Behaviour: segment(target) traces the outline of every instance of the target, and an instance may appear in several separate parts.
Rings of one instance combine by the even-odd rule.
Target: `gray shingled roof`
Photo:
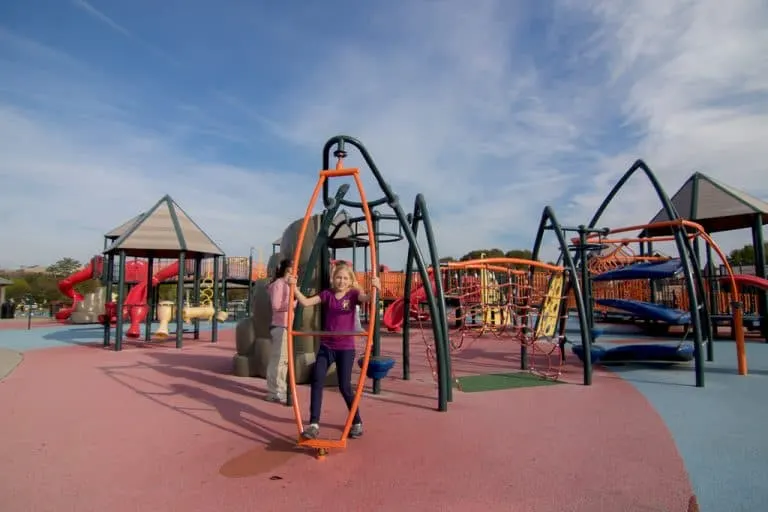
[[[13,281],[0,277],[0,286],[7,286],[13,284]]]
[[[755,224],[755,215],[761,215],[763,224],[768,223],[768,202],[764,201],[732,187],[699,172],[692,175],[672,197],[671,201],[681,217],[694,221],[702,225],[706,231],[711,233],[739,229],[750,228]],[[659,222],[670,219],[662,208],[649,223]],[[651,230],[648,234],[661,234],[656,230]]]
[[[145,213],[141,213],[123,223],[117,227],[111,230],[103,236],[106,238],[114,240],[120,237],[142,218]]]
[[[221,256],[225,254],[217,245],[184,211],[170,196],[166,195],[162,198],[150,209],[139,217],[104,253],[108,254],[124,250],[127,256],[139,257],[176,258],[180,252],[185,251],[188,256]]]

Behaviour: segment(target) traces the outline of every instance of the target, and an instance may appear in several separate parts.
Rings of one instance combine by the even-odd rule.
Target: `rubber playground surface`
[[[402,381],[398,338],[384,337],[384,350],[399,361],[377,395],[365,396],[361,408],[366,434],[321,462],[294,447],[296,429],[290,408],[264,402],[265,381],[230,376],[234,346],[232,330],[222,330],[219,344],[208,343],[208,331],[179,351],[170,344],[141,347],[130,343],[120,354],[100,348],[100,326],[40,326],[28,331],[0,326],[0,367],[11,356],[24,359],[0,381],[0,405],[4,419],[0,424],[0,501],[6,511],[248,510],[425,511],[688,511],[694,495],[701,511],[760,511],[768,501],[768,448],[763,431],[768,420],[763,393],[768,387],[768,345],[748,343],[750,376],[738,377],[735,372],[735,349],[732,342],[715,343],[715,363],[708,363],[706,389],[695,389],[692,369],[621,368],[610,371],[596,368],[593,387],[579,386],[581,369],[571,354],[563,384],[469,392],[456,391],[447,413],[436,413],[436,391],[418,330],[412,340],[412,381]],[[491,338],[474,341],[453,357],[456,376],[513,372],[519,363],[517,344]],[[321,426],[326,429],[338,428],[346,415],[339,394],[328,387]],[[299,400],[305,409],[309,390],[301,385]]]

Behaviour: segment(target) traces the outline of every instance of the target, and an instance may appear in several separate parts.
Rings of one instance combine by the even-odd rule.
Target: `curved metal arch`
[[[329,169],[331,158],[333,156],[345,156],[347,153],[345,147],[348,144],[354,147],[359,151],[368,167],[369,167],[385,197],[372,201],[368,201],[369,208],[374,208],[386,204],[390,204],[397,201],[397,197],[382,176],[372,157],[363,144],[357,139],[353,137],[345,135],[336,135],[328,140],[324,145],[322,157],[323,169]],[[361,208],[363,204],[358,201],[354,201],[343,199],[341,205],[350,207]],[[323,198],[325,204],[330,200],[329,189],[327,183],[323,185]],[[337,146],[335,151],[331,151],[334,146]]]
[[[582,342],[584,346],[583,385],[591,385],[592,381],[591,349],[592,343],[592,333],[588,324],[585,304],[580,281],[576,269],[576,264],[570,253],[564,231],[553,210],[550,206],[546,206],[543,210],[532,252],[531,260],[538,260],[545,230],[552,230],[555,234],[561,249],[562,263],[569,275],[568,283],[573,290],[577,308]],[[525,361],[527,354],[526,346],[521,344],[521,360]],[[565,300],[563,307],[568,308]]]
[[[355,138],[345,135],[335,135],[324,144],[322,157],[323,169],[330,169],[331,156],[342,157],[347,156],[346,144],[353,146],[359,151],[384,195],[382,198],[368,202],[368,207],[372,209],[385,204],[392,209],[409,246],[409,255],[413,258],[423,283],[429,283],[429,277],[425,259],[410,222],[401,205],[398,197],[384,179],[370,154],[362,143]],[[452,391],[450,381],[450,361],[448,353],[448,343],[444,334],[447,327],[447,319],[443,322],[433,322],[433,334],[435,339],[436,357],[438,361],[438,411],[443,412],[448,411],[448,402],[452,401]],[[441,288],[437,287],[438,294],[433,293],[432,287],[426,285],[425,290],[431,318],[445,318],[445,306]],[[340,205],[362,209],[362,202],[343,199],[338,200]],[[335,201],[330,196],[327,181],[323,185],[323,201],[327,205]],[[433,260],[438,260],[433,239],[429,250]],[[430,226],[428,233],[432,235]],[[337,150],[332,151],[335,145]]]
[[[699,310],[704,304],[699,302],[699,291],[704,298],[704,287],[698,263],[694,265],[692,260],[695,260],[692,244],[686,235],[684,228],[678,226],[673,229],[673,234],[685,276],[686,288],[689,298],[689,304],[694,335],[694,351],[696,387],[704,387],[704,370],[703,357],[701,349],[702,339],[702,324]],[[634,163],[614,186],[591,219],[588,228],[594,228],[609,205],[616,195],[637,170],[641,170],[651,183],[667,215],[670,220],[680,219],[679,215],[666,192],[654,173],[643,160],[638,159]],[[708,312],[705,308],[704,313],[708,318]]]

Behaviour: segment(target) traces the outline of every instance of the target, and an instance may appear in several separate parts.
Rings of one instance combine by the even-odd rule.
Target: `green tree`
[[[64,298],[58,288],[58,279],[50,275],[44,274],[31,274],[25,277],[31,288],[30,293],[38,303],[45,303],[51,301],[61,300]]]
[[[522,250],[520,249],[515,249],[506,252],[505,257],[510,258],[526,259],[529,260],[532,258],[532,252],[527,249]]]
[[[485,258],[492,258],[505,257],[505,252],[500,249],[496,248],[490,249],[479,249],[471,251],[460,258],[461,261],[465,261],[477,259],[480,259],[483,253],[485,254]]]
[[[18,277],[10,279],[12,280],[12,284],[6,287],[6,297],[9,299],[13,299],[18,302],[20,300],[26,295],[32,293],[32,288],[26,279]]]
[[[55,263],[46,268],[46,271],[53,276],[62,279],[78,271],[83,266],[80,262],[72,258],[66,257],[59,260]]]
[[[438,260],[442,263],[455,262],[456,260],[455,258],[451,256],[446,256],[448,257],[443,257]]]
[[[730,264],[735,265],[754,265],[756,260],[755,257],[755,253],[753,245],[749,244],[737,249],[732,250],[729,254],[728,259]],[[764,254],[768,255],[768,242],[764,246]]]

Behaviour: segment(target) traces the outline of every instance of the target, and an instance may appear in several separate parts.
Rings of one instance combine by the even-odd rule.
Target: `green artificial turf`
[[[453,384],[461,390],[468,393],[529,387],[546,386],[563,383],[546,379],[523,372],[516,373],[490,374],[466,376],[457,378],[458,383]]]

